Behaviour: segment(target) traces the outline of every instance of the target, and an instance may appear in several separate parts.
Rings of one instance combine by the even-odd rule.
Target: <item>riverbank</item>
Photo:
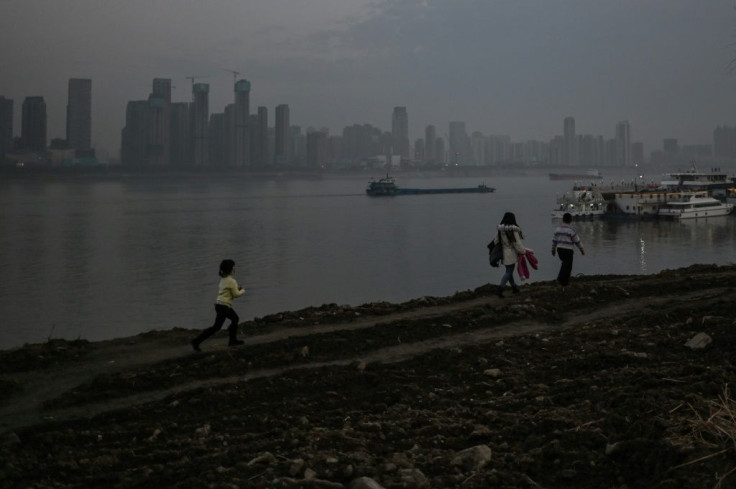
[[[553,282],[539,282],[523,286],[520,294],[497,299],[489,286],[443,298],[426,297],[400,304],[377,303],[356,307],[330,305],[268,316],[241,324],[245,346],[228,350],[224,333],[204,344],[202,353],[194,353],[187,342],[195,332],[181,329],[103,342],[55,341],[0,353],[0,461],[2,487],[415,487],[614,487],[711,488],[734,467],[734,405],[726,388],[734,378],[736,266],[694,266],[647,276],[579,276],[564,292]],[[736,474],[723,480],[723,487],[735,487]]]

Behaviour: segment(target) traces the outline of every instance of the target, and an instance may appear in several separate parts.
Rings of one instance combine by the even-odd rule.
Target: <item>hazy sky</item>
[[[20,135],[20,109],[25,96],[44,95],[49,119],[49,138],[65,136],[67,82],[70,77],[93,78],[93,145],[117,154],[127,101],[147,99],[154,77],[172,78],[174,102],[191,100],[191,75],[210,85],[210,112],[220,112],[232,98],[232,74],[225,70],[235,70],[252,83],[251,110],[267,105],[271,125],[276,104],[290,104],[292,125],[327,127],[337,135],[345,125],[366,122],[390,131],[392,108],[400,104],[408,108],[411,140],[422,136],[425,125],[434,124],[439,135],[446,135],[449,120],[465,120],[468,131],[509,135],[514,141],[547,140],[562,132],[563,117],[575,116],[577,132],[613,137],[616,121],[629,120],[633,140],[644,141],[646,153],[661,147],[663,137],[678,137],[683,144],[710,143],[716,124],[736,125],[736,70],[731,62],[736,55],[736,0],[156,0],[0,0],[0,94],[15,100],[16,136]]]

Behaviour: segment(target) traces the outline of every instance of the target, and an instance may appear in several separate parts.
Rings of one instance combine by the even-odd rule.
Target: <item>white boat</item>
[[[607,204],[597,186],[593,185],[587,186],[577,186],[576,184],[571,192],[566,193],[558,198],[555,207],[552,212],[552,218],[562,218],[565,213],[570,213],[573,219],[578,219],[593,218],[605,214]]]
[[[733,204],[722,202],[714,198],[708,196],[706,191],[701,192],[683,192],[677,196],[667,200],[667,202],[658,209],[658,215],[664,217],[669,217],[677,219],[704,218],[728,215],[733,211]]]
[[[665,179],[661,181],[661,186],[667,189],[688,190],[707,190],[713,193],[717,193],[721,196],[725,196],[725,189],[733,185],[736,180],[734,177],[729,177],[727,172],[722,171],[720,168],[710,168],[707,172],[698,170],[695,162],[691,162],[691,170],[683,172],[673,172],[667,173]]]

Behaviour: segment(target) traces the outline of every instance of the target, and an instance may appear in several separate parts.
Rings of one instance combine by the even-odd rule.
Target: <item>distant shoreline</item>
[[[386,168],[351,169],[339,170],[294,168],[238,169],[216,168],[160,168],[126,167],[118,165],[98,165],[100,166],[46,167],[27,167],[19,168],[0,165],[0,179],[68,178],[128,179],[157,177],[168,178],[215,177],[269,179],[316,179],[346,177],[375,178],[383,176],[386,172]],[[578,170],[586,167],[513,165],[508,164],[496,166],[472,166],[405,168],[389,170],[392,175],[420,176],[465,177],[504,176],[508,175],[519,176],[545,176],[551,172]],[[657,173],[670,170],[670,167],[646,166],[642,168],[598,167],[606,178],[607,174],[635,173],[644,171]]]

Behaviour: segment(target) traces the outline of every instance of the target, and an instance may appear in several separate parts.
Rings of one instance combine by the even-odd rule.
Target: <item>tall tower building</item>
[[[22,119],[21,136],[24,149],[31,151],[45,151],[47,138],[47,117],[46,104],[42,96],[31,96],[24,99],[22,110]]]
[[[67,146],[78,151],[89,151],[91,148],[91,119],[92,79],[84,79],[70,78],[68,84],[68,95],[66,129]]]
[[[2,161],[3,157],[13,149],[13,104],[13,100],[0,95],[0,164]]]
[[[736,127],[726,126],[720,126],[720,125],[715,128],[713,135],[713,154],[716,158],[720,158],[730,160],[736,160]]]
[[[427,163],[431,163],[435,162],[436,158],[436,145],[435,141],[436,137],[436,129],[434,125],[428,125],[425,129],[425,160]]]
[[[392,126],[393,154],[398,155],[403,159],[409,159],[410,157],[409,126],[408,115],[406,107],[398,106],[393,108],[392,121]]]
[[[171,91],[171,79],[157,78],[153,80],[153,90],[149,97],[149,107],[148,144],[148,166],[169,166],[170,160],[170,135],[171,123],[170,119]]]
[[[470,159],[469,139],[465,127],[465,123],[461,121],[453,121],[449,123],[449,163],[457,165],[460,164],[467,164]]]
[[[579,165],[578,156],[577,140],[575,130],[575,119],[572,117],[565,117],[563,123],[563,137],[564,141],[563,152],[563,160],[565,165],[571,166],[575,166]]]
[[[209,84],[201,83],[197,83],[193,85],[193,100],[190,112],[192,127],[192,158],[194,167],[203,167],[209,164],[208,152],[209,148],[209,133],[208,129],[209,121]]]
[[[441,137],[437,137],[435,141],[435,156],[436,160],[435,160],[438,164],[443,165],[447,163],[446,153],[445,140]]]
[[[233,139],[233,145],[231,155],[231,166],[240,168],[250,166],[250,140],[249,135],[250,97],[251,83],[247,80],[241,79],[234,84],[234,104],[233,121],[234,125],[232,129]]]
[[[256,127],[256,144],[254,165],[261,167],[268,165],[271,161],[270,154],[268,119],[268,109],[264,105],[257,108],[257,118],[258,122]]]
[[[122,164],[126,166],[141,166],[146,164],[149,109],[148,101],[143,100],[139,101],[129,101],[126,108],[126,123],[122,131],[121,158]]]
[[[631,166],[631,161],[630,125],[628,121],[621,121],[616,126],[615,136],[616,166],[625,167]]]
[[[274,159],[274,163],[279,164],[286,164],[290,163],[290,156],[289,152],[290,142],[290,121],[289,107],[287,104],[277,105],[275,112],[275,136]]]
[[[191,145],[191,138],[189,137],[191,124],[189,114],[189,104],[185,102],[171,103],[170,120],[170,166],[181,167],[190,165]]]
[[[313,131],[307,133],[306,140],[306,167],[313,169],[317,169],[323,167],[327,161],[328,141],[328,134],[322,131]]]

